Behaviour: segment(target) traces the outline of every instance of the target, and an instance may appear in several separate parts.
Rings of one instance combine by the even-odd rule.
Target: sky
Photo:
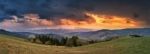
[[[37,29],[91,29],[95,30],[104,29],[115,29],[134,28],[143,28],[148,27],[150,26],[149,22],[150,20],[149,15],[150,17],[150,1],[148,0],[0,0],[0,28],[3,29],[15,31],[19,31]]]

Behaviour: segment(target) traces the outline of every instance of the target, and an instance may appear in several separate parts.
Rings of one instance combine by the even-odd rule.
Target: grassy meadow
[[[150,37],[131,37],[127,36],[118,38],[120,39],[115,39],[110,41],[97,43],[83,46],[75,47],[71,47],[57,46],[45,45],[32,43],[27,41],[27,40],[19,38],[9,36],[5,35],[0,35],[0,54],[150,54]]]

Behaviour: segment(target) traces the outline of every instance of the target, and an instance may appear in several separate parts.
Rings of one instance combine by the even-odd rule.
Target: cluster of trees
[[[34,43],[44,44],[51,45],[63,46],[74,47],[85,45],[92,44],[99,42],[109,41],[115,39],[120,38],[118,36],[114,37],[108,37],[103,40],[85,40],[81,39],[77,36],[73,36],[69,38],[67,37],[57,37],[50,34],[40,34],[36,35],[32,35],[29,37],[29,41],[33,42]],[[132,36],[136,37],[134,36],[139,37],[138,35],[137,35],[130,35]]]
[[[67,37],[56,37],[52,35],[48,34],[39,34],[37,35],[32,35],[29,37],[29,41],[33,42],[34,43],[44,44],[51,45],[62,46],[75,47],[84,45],[93,44],[98,42],[102,42],[109,41],[114,39],[118,39],[119,37],[120,36],[108,37],[107,37],[102,40],[85,40],[81,39],[77,36],[73,36],[69,38]],[[132,37],[140,37],[142,36],[136,35],[129,35]]]
[[[135,35],[130,35],[128,36],[135,37],[143,37],[140,35],[133,34]]]
[[[74,47],[81,46],[82,44],[80,40],[77,36],[73,36],[70,38],[67,37],[55,38],[53,36],[49,35],[43,35],[45,34],[42,35],[41,33],[40,35],[36,35],[30,38],[29,37],[29,41],[33,42],[34,43],[46,44],[51,45],[63,46]]]

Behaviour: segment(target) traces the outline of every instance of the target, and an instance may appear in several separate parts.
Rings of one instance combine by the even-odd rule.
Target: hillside
[[[149,44],[150,40],[150,37],[145,37],[137,38],[133,38],[126,36],[128,37],[122,37],[118,39],[106,42],[99,43],[91,45],[85,46],[82,47],[82,50],[87,50],[88,52],[88,54],[149,54],[150,52],[150,42]]]
[[[111,30],[104,29],[102,30],[93,31],[79,32],[80,31],[76,32],[66,32],[71,30],[59,30],[61,31],[59,32],[56,31],[60,31],[56,29],[55,31],[55,29],[51,30],[47,30],[45,29],[40,32],[41,31],[37,31],[37,33],[35,32],[30,31],[32,32],[15,32],[3,30],[0,30],[0,34],[6,34],[12,36],[24,38],[28,38],[30,35],[43,34],[44,34],[57,37],[57,38],[66,37],[78,36],[80,38],[86,40],[103,40],[112,38],[118,36],[123,36],[134,35],[149,36],[150,34],[150,28],[132,28],[128,29],[125,29]],[[47,33],[48,32],[50,33]]]
[[[0,54],[149,54],[150,52],[150,42],[149,44],[150,40],[150,37],[144,37],[136,38],[132,38],[127,36],[125,37],[121,37],[121,38],[110,41],[98,43],[85,46],[77,47],[70,48],[72,47],[55,46],[43,45],[31,43],[23,39],[12,37],[5,35],[0,35]]]
[[[95,31],[83,32],[78,32],[68,33],[65,35],[71,36],[76,35],[80,37],[80,38],[87,39],[100,40],[102,40],[104,37],[105,39],[110,38],[116,36],[126,36],[135,34],[138,35],[145,36],[149,36],[150,34],[150,28],[132,28],[128,29],[124,29],[112,30],[107,30],[107,29]]]
[[[5,35],[0,35],[0,47],[1,45],[0,50],[0,54],[63,54],[61,53],[65,54],[69,54],[72,53],[76,54],[79,53],[77,54],[83,53],[78,50],[72,48],[72,49],[61,46],[52,46],[44,45],[36,44],[28,42],[25,40],[18,38],[12,37]]]

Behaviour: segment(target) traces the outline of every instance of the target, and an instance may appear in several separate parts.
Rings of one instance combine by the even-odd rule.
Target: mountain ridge
[[[63,32],[65,33],[60,33],[58,32],[57,34],[57,31],[60,31],[58,30],[55,31],[55,30],[47,30],[45,31],[49,33],[43,33],[44,34],[54,34],[55,36],[58,35],[56,36],[68,37],[77,36],[81,38],[81,39],[92,40],[100,40],[114,37],[118,36],[122,36],[135,35],[147,36],[150,35],[150,28],[129,28],[131,29],[127,28],[129,29],[125,29],[113,30],[108,30],[106,29],[94,31],[79,32],[72,32],[66,33],[69,31],[67,30],[63,30],[59,32]],[[1,30],[0,29],[0,33],[4,33],[2,32],[6,33],[16,35],[20,37],[28,38],[29,35],[32,35],[39,34],[39,33],[24,32],[12,32]],[[53,32],[54,31],[54,32],[55,33],[51,33],[51,31]],[[41,32],[40,35],[41,34],[42,34]]]

